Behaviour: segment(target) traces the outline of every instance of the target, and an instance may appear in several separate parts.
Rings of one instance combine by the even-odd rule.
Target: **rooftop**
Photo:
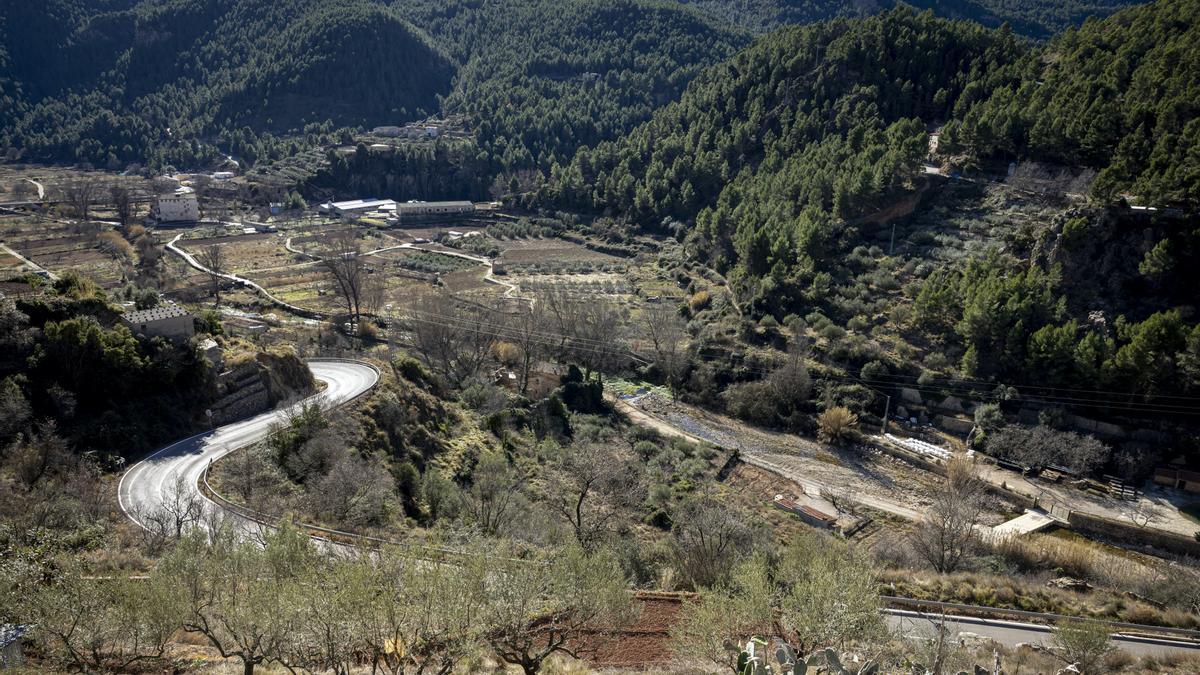
[[[430,207],[447,207],[474,208],[474,203],[470,201],[442,201],[438,202],[410,202],[398,204],[398,209],[422,209]]]
[[[389,207],[395,205],[396,201],[388,199],[383,200],[375,199],[358,199],[338,202],[329,202],[321,205],[327,209],[331,208],[341,210],[377,209],[383,207]]]
[[[168,302],[151,309],[128,312],[122,315],[122,319],[127,322],[133,324],[149,323],[156,321],[179,317],[190,316],[190,313],[172,302]]]

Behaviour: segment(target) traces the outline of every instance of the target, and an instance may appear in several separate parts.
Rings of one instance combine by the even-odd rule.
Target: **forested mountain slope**
[[[1134,3],[1138,0],[906,0],[906,4],[922,9],[929,9],[946,18],[969,19],[994,28],[1008,21],[1016,33],[1037,39],[1043,39],[1083,22],[1089,16],[1105,16]],[[787,24],[810,23],[837,17],[860,16],[891,8],[898,4],[895,0],[678,0],[758,32],[766,32]]]
[[[541,196],[546,205],[609,215],[644,230],[677,232],[695,256],[724,273],[749,318],[801,316],[828,336],[827,355],[852,372],[943,372],[955,377],[1177,396],[1200,390],[1200,329],[1195,323],[1194,289],[1200,256],[1200,232],[1195,223],[1197,163],[1197,0],[1165,0],[1089,23],[1039,47],[1009,33],[901,8],[868,18],[782,29],[696,78],[678,102],[659,110],[650,121],[619,141],[582,150],[570,164],[557,167]],[[1053,171],[1096,177],[1087,201],[1056,188],[1045,198],[1005,187],[1004,166],[1033,160],[1061,162]],[[925,172],[930,130],[945,122],[937,163],[968,172],[967,190]],[[1136,212],[1115,203],[1114,196],[1127,192],[1180,209]],[[1034,206],[1014,209],[1019,199]]]
[[[53,0],[43,3],[6,3],[0,11],[0,138],[12,156],[41,161],[80,161],[121,168],[132,162],[186,166],[206,164],[231,151],[252,163],[258,155],[287,153],[267,134],[298,132],[311,123],[327,134],[335,127],[399,123],[440,111],[469,115],[489,174],[509,174],[565,161],[580,147],[619,136],[646,119],[654,109],[677,98],[691,77],[749,43],[751,33],[782,24],[876,12],[894,3],[871,0],[707,0],[668,2],[661,0],[353,0],[347,3],[325,0]],[[1054,3],[1040,1],[957,0],[929,3],[936,11],[993,23],[1014,17],[1017,32],[1036,36],[1092,13],[1105,13],[1123,1]]]
[[[974,85],[956,106],[955,120],[946,126],[947,149],[976,155],[1025,156],[1100,169],[1094,191],[1108,198],[1128,191],[1152,202],[1200,203],[1200,3],[1190,0],[1161,0],[1153,4],[1129,9],[1104,21],[1093,21],[1066,33],[1019,62],[1020,80],[1001,88]]]
[[[445,101],[445,111],[470,116],[480,144],[500,169],[548,167],[555,158],[568,159],[578,147],[615,137],[648,118],[654,109],[678,97],[687,83],[703,68],[716,63],[749,42],[749,35],[726,27],[702,15],[667,3],[642,0],[453,0],[435,3],[424,0],[398,0],[401,12],[436,37],[462,64],[454,89]]]
[[[195,139],[250,125],[256,132],[282,131],[325,120],[340,124],[360,124],[418,117],[420,110],[437,110],[437,95],[448,91],[454,68],[449,57],[395,11],[373,2],[330,3],[325,0],[206,0],[202,2],[162,1],[143,2],[125,11],[84,13],[73,31],[56,47],[57,58],[36,68],[15,68],[15,75],[25,75],[26,112],[9,131],[9,143],[23,149],[29,159],[80,161],[119,166],[126,162],[159,159],[187,164],[198,159]],[[19,34],[12,21],[25,19],[12,12],[6,18],[8,36]]]
[[[584,151],[554,176],[549,195],[563,205],[614,211],[654,228],[667,219],[695,220],[699,239],[719,266],[736,266],[743,275],[785,277],[814,267],[836,221],[864,213],[881,199],[908,186],[919,173],[927,147],[925,122],[948,117],[962,92],[974,82],[988,89],[1008,83],[1005,71],[1026,49],[1011,33],[990,32],[975,24],[940,20],[905,8],[862,20],[838,21],[785,29],[764,38],[734,58],[700,75],[679,102],[657,112],[652,120],[622,140]]]

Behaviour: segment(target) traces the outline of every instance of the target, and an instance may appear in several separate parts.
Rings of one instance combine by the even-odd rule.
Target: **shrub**
[[[823,442],[836,445],[846,441],[852,436],[854,429],[858,422],[857,416],[847,408],[841,406],[837,406],[824,411],[818,418],[819,437]]]
[[[687,303],[693,312],[698,312],[707,309],[711,304],[711,297],[708,291],[704,290],[700,290],[692,295]]]
[[[889,374],[889,369],[882,361],[876,360],[872,360],[863,366],[860,373],[862,379],[868,381],[877,381],[882,379]]]
[[[846,330],[832,323],[828,323],[824,327],[820,329],[819,334],[830,342],[842,339],[846,336]]]

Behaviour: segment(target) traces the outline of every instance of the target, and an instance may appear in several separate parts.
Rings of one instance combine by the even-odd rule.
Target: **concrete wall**
[[[166,318],[151,322],[136,324],[132,327],[135,332],[151,336],[159,336],[174,339],[185,339],[191,337],[194,333],[194,318],[190,315]]]

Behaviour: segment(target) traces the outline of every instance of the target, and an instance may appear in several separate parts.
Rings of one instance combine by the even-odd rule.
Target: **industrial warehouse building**
[[[320,212],[337,217],[357,216],[363,217],[375,214],[384,217],[394,224],[404,224],[408,222],[419,222],[435,220],[448,220],[469,217],[475,214],[475,205],[469,201],[454,201],[434,202],[412,201],[400,203],[393,200],[361,199],[339,202],[328,202],[320,205]]]

